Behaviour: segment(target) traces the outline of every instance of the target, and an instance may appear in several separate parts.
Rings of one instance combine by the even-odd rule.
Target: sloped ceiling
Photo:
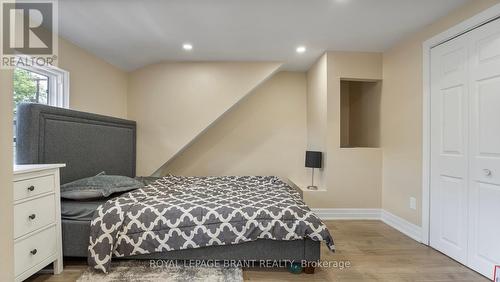
[[[310,170],[304,168],[304,151],[307,147],[306,132],[306,90],[307,84],[305,72],[279,72],[260,86],[241,103],[236,106],[199,138],[188,148],[171,162],[161,175],[169,173],[180,175],[275,175],[285,178],[291,179],[297,183],[308,183],[310,179]]]
[[[202,133],[230,109],[245,98],[253,90],[276,72],[281,64],[272,62],[250,63],[244,62],[222,63],[210,63],[163,63],[149,66],[131,73],[129,81],[128,102],[128,118],[138,121],[137,158],[137,165],[138,175],[150,175],[166,164],[174,157],[186,148]]]

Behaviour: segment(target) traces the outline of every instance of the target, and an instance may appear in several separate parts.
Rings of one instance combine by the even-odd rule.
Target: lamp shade
[[[305,167],[316,168],[321,168],[322,166],[322,152],[316,151],[306,151],[305,163]]]

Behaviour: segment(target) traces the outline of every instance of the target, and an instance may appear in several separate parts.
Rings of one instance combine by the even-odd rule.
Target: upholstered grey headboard
[[[61,170],[61,183],[67,183],[78,179],[95,175],[103,170],[108,174],[135,177],[136,169],[136,122],[132,121],[38,104],[25,103],[18,106],[17,113],[16,164],[66,163],[66,167]]]

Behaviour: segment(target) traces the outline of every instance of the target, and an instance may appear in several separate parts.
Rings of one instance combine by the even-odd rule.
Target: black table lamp
[[[309,167],[312,168],[312,180],[311,185],[307,187],[308,189],[312,190],[316,190],[319,188],[316,186],[314,186],[314,169],[317,168],[321,168],[322,166],[322,152],[316,151],[306,151],[305,163],[305,167]]]

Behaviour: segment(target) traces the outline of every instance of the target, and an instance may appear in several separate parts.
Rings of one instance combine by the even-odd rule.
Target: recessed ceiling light
[[[300,46],[296,48],[296,52],[299,53],[304,53],[306,51],[306,47],[304,46]]]
[[[183,45],[183,49],[188,51],[193,49],[193,48],[192,44],[186,43],[184,44]]]

